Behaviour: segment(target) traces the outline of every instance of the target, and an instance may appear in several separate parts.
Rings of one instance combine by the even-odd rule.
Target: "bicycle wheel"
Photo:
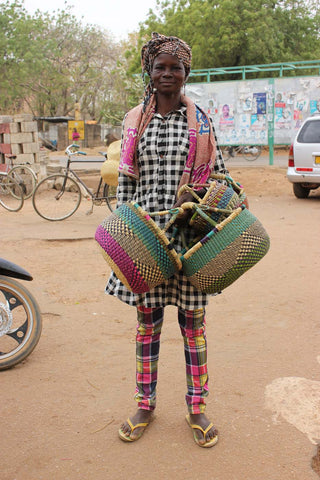
[[[81,201],[81,192],[78,183],[73,179],[62,174],[54,174],[45,178],[37,184],[32,199],[33,206],[36,212],[43,218],[50,221],[57,221],[66,219],[75,213],[79,206]]]
[[[116,206],[117,199],[116,197],[116,193],[117,187],[115,186],[111,186],[107,184],[104,185],[103,195],[106,201],[108,207],[111,212],[113,212]]]
[[[27,289],[16,281],[11,278],[0,276],[0,370],[4,370],[12,367],[26,358],[35,348],[40,338],[42,327],[42,320],[39,307],[35,299]]]
[[[225,147],[221,147],[221,151],[223,158],[225,162],[229,160],[232,156],[231,154],[232,150],[232,147],[228,146],[223,146]]]
[[[0,203],[3,207],[9,211],[15,212],[19,211],[22,207],[24,203],[24,198],[23,191],[20,185],[16,182],[17,181],[8,175],[8,174],[0,172]]]
[[[24,194],[24,198],[27,199],[31,197],[33,193],[36,186],[37,180],[36,176],[34,172],[30,167],[23,165],[16,165],[10,169],[8,175],[15,179],[19,184],[22,188]]]
[[[242,149],[242,154],[244,158],[248,161],[253,161],[257,159],[260,155],[262,150],[262,147],[259,145],[254,145],[250,146],[243,146]]]

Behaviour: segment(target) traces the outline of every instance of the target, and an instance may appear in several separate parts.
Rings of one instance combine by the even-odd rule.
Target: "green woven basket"
[[[242,206],[233,211],[227,218],[217,225],[206,235],[200,240],[195,242],[181,257],[183,273],[198,290],[208,294],[219,293],[230,285],[265,256],[268,251],[270,244],[269,236],[260,222],[249,210]],[[202,217],[206,215],[199,206],[195,205]],[[212,223],[212,219],[207,216],[208,223]]]

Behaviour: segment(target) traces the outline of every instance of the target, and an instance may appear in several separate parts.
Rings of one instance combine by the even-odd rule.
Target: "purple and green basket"
[[[163,230],[161,230],[148,213],[143,210],[137,203],[127,202],[117,209],[98,226],[95,234],[95,238],[101,248],[103,256],[120,281],[131,291],[138,294],[146,292],[166,281],[176,272],[181,269],[182,265],[178,255]]]

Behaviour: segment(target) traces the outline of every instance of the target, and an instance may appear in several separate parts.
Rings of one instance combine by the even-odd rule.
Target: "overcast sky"
[[[155,10],[156,0],[75,0],[77,1],[68,0],[66,3],[69,5],[74,5],[73,14],[80,18],[83,16],[83,22],[98,25],[104,28],[116,37],[116,40],[125,39],[128,33],[138,29],[138,24],[146,19],[149,9]],[[32,14],[38,9],[44,12],[51,12],[58,9],[65,9],[65,0],[24,0],[24,5],[27,11]]]

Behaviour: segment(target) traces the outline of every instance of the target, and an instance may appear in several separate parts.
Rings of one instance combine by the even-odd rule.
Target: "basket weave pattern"
[[[236,193],[234,189],[217,181],[211,183],[205,196],[200,200],[200,205],[205,205],[212,208],[225,209],[229,210],[229,214],[235,209],[239,207],[243,201],[243,198]],[[190,221],[190,225],[198,232],[204,234],[208,233],[213,227],[206,220],[197,213],[194,213]],[[228,214],[227,212],[214,212],[213,210],[210,214],[211,219],[218,223],[227,218]]]
[[[239,209],[234,214],[231,222],[230,217],[213,229],[190,249],[181,257],[184,273],[189,280],[198,290],[209,294],[218,293],[230,285],[248,270],[256,264],[267,253],[270,243],[269,236],[260,222],[251,212],[246,209]]]
[[[99,225],[96,231],[95,238],[102,250],[103,256],[117,276],[128,289],[135,293],[144,293],[167,280],[182,266],[178,256],[164,233],[144,210],[137,204],[132,201],[122,205]]]

